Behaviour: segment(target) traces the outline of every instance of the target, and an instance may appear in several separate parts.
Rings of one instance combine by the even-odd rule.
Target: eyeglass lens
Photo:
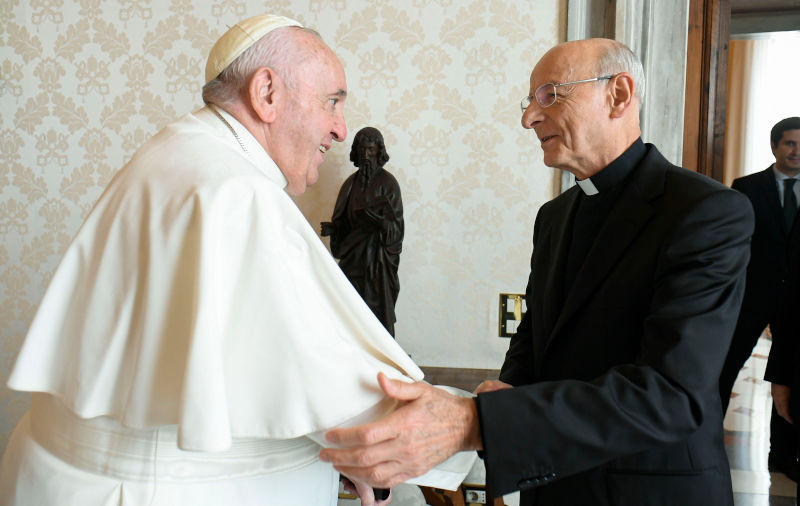
[[[547,107],[551,105],[555,102],[556,98],[556,89],[554,83],[546,83],[537,88],[535,92],[535,97],[537,102],[543,107]]]
[[[547,83],[540,86],[535,92],[534,96],[527,96],[522,99],[520,103],[521,110],[524,113],[531,104],[534,98],[541,107],[548,107],[554,103],[556,99],[556,86],[552,83]]]

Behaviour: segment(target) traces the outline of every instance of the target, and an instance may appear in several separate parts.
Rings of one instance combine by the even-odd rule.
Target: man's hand
[[[771,392],[775,408],[777,412],[782,418],[786,419],[790,423],[794,423],[789,412],[789,408],[791,393],[791,389],[789,386],[772,383],[771,386]]]
[[[345,490],[359,497],[361,502],[361,506],[384,506],[390,504],[392,500],[391,490],[386,500],[376,500],[374,496],[373,488],[361,482],[352,480],[342,475],[342,480]]]
[[[339,472],[373,487],[390,488],[414,477],[421,475],[459,451],[482,449],[477,411],[474,401],[470,398],[457,397],[423,382],[410,383],[388,379],[383,373],[379,373],[378,382],[387,396],[405,402],[402,407],[379,421],[356,427],[330,430],[326,435],[326,440],[344,449],[325,448],[320,454],[321,460],[331,462]]]
[[[473,393],[476,394],[495,391],[505,389],[513,388],[513,386],[498,380],[487,380],[480,383]]]

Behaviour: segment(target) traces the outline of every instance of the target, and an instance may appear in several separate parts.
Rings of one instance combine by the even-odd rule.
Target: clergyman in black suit
[[[747,271],[745,294],[733,339],[720,378],[720,396],[724,413],[727,409],[734,383],[741,368],[749,357],[759,337],[769,324],[773,340],[791,339],[790,317],[796,317],[797,306],[790,303],[797,288],[796,261],[789,261],[790,256],[800,243],[800,224],[796,224],[797,205],[800,198],[800,117],[790,117],[780,121],[772,128],[770,136],[771,147],[776,160],[774,164],[762,171],[736,179],[731,186],[748,197],[755,212],[755,228],[751,245],[751,256]],[[797,438],[791,426],[772,410],[769,464],[771,470],[783,472],[796,481],[800,475],[800,466],[797,461]]]
[[[638,119],[644,78],[641,63],[627,47],[610,39],[566,42],[548,51],[534,68],[530,80],[530,95],[523,100],[522,126],[535,130],[547,165],[572,172],[580,183],[541,207],[535,222],[530,276],[527,288],[528,311],[511,341],[499,379],[481,384],[476,399],[455,397],[424,383],[404,383],[378,377],[387,394],[407,404],[375,424],[329,431],[328,440],[348,448],[322,450],[321,459],[333,462],[336,468],[376,486],[392,486],[424,471],[459,450],[480,449],[485,460],[487,485],[494,497],[522,489],[521,505],[610,504],[732,505],[733,495],[723,440],[718,380],[741,303],[754,217],[745,197],[705,177],[669,163],[652,144],[643,144]]]

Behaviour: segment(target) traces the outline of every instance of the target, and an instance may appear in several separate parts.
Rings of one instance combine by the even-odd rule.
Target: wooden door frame
[[[722,182],[724,178],[724,147],[728,66],[728,52],[730,33],[730,0],[690,0],[687,51],[687,67],[684,118],[683,153],[683,166]],[[700,69],[695,73],[690,69]]]

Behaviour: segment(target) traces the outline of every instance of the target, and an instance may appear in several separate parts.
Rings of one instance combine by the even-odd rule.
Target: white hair
[[[613,75],[623,72],[627,72],[632,76],[634,83],[635,96],[642,105],[645,92],[645,78],[642,64],[637,56],[624,44],[613,40],[607,45],[603,47],[598,63],[598,75]]]

